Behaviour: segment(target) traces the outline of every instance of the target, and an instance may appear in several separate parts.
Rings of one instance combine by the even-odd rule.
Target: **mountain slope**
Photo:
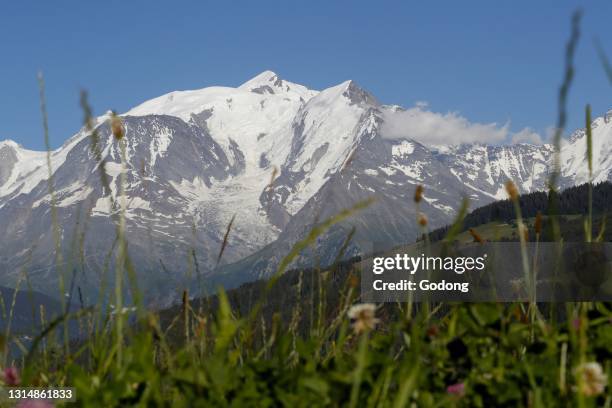
[[[553,148],[526,144],[495,146],[476,144],[433,148],[410,139],[410,128],[403,138],[387,139],[381,129],[385,119],[401,108],[383,105],[351,80],[321,91],[313,91],[266,71],[236,88],[219,87],[173,92],[143,103],[122,115],[125,131],[127,161],[126,166],[127,238],[131,257],[149,302],[170,303],[179,288],[203,281],[242,281],[269,275],[294,242],[305,235],[313,224],[367,197],[378,197],[372,206],[330,232],[317,254],[322,263],[333,259],[351,227],[357,227],[351,250],[412,240],[418,232],[412,196],[417,184],[426,186],[426,196],[420,210],[427,214],[432,228],[448,223],[464,195],[469,197],[473,208],[504,197],[503,182],[512,178],[523,192],[545,189]],[[63,263],[57,268],[45,152],[29,152],[13,142],[0,142],[0,230],[12,238],[0,244],[0,268],[3,285],[13,285],[23,269],[28,272],[35,289],[57,296],[58,271],[64,271],[65,280],[81,287],[90,302],[103,286],[111,284],[118,190],[122,168],[120,151],[104,114],[95,121],[105,165],[103,170],[92,151],[90,135],[82,129],[51,155]],[[595,164],[597,181],[612,179],[612,112],[594,121]],[[577,131],[562,147],[562,187],[584,181],[584,135]],[[220,269],[215,263],[227,227],[235,215]],[[105,187],[99,172],[104,171],[110,183]],[[307,253],[299,262],[308,262]]]

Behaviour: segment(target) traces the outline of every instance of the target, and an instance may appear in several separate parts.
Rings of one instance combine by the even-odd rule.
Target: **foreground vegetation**
[[[75,386],[79,406],[378,406],[540,406],[611,406],[610,375],[612,368],[612,305],[608,303],[576,303],[545,305],[530,303],[498,304],[471,304],[453,303],[419,304],[411,309],[407,304],[365,305],[359,303],[358,258],[340,262],[326,269],[281,271],[270,280],[255,282],[208,298],[192,299],[185,291],[181,305],[155,313],[136,306],[106,313],[98,308],[84,308],[44,324],[45,328],[18,360],[10,361],[5,354],[4,383],[8,386]],[[529,235],[540,241],[545,217],[509,220],[500,231],[501,219],[462,232],[458,225],[463,218],[460,212],[457,223],[447,231],[447,240],[525,239]],[[604,216],[551,216],[546,222],[562,219],[560,234],[573,236],[589,217],[593,224],[604,226]],[[295,247],[310,246],[333,222],[327,222]],[[79,328],[80,338],[71,341],[62,330],[68,320]],[[337,221],[352,214],[350,209],[332,221]],[[297,249],[281,263],[288,266]],[[415,201],[420,201],[424,189],[419,189]],[[531,234],[516,234],[526,230]]]
[[[358,304],[358,279],[348,262],[328,271],[293,271],[279,281],[279,290],[269,289],[263,281],[201,301],[184,300],[181,306],[159,314],[143,312],[134,324],[123,329],[121,357],[113,334],[114,316],[96,330],[94,320],[86,309],[74,317],[89,334],[85,341],[63,344],[61,334],[40,336],[33,352],[5,370],[5,384],[26,386],[74,386],[81,406],[309,406],[464,406],[610,406],[609,377],[612,366],[612,309],[609,304],[561,304],[544,311],[547,317],[531,322],[528,304],[449,304],[423,305],[410,312],[405,304],[375,306]],[[269,302],[247,301],[247,293],[257,296],[267,292]]]

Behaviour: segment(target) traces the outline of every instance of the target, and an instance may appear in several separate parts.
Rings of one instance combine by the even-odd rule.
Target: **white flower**
[[[578,366],[575,371],[577,377],[578,391],[587,396],[594,396],[603,393],[607,383],[607,376],[605,375],[601,366],[598,362],[589,362]]]
[[[353,321],[352,325],[354,330],[357,334],[371,330],[375,328],[379,321],[375,316],[376,306],[373,304],[365,303],[367,304],[361,304],[353,305],[348,312],[348,317]]]

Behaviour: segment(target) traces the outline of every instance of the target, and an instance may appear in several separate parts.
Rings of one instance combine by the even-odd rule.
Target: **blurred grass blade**
[[[567,99],[571,85],[573,81],[575,69],[574,66],[574,57],[580,35],[580,22],[582,15],[581,10],[576,10],[572,17],[572,27],[570,37],[566,45],[565,58],[565,69],[562,83],[559,89],[558,98],[558,114],[557,121],[553,138],[553,144],[555,151],[553,167],[549,187],[551,189],[556,189],[556,185],[558,180],[560,169],[560,148],[561,140],[565,127],[567,119]]]
[[[374,198],[369,198],[358,203],[351,208],[343,210],[336,215],[313,227],[306,238],[296,243],[293,247],[289,254],[284,257],[277,270],[276,275],[282,275],[286,269],[297,256],[305,249],[316,241],[316,239],[334,225],[344,220],[356,212],[364,209],[370,206],[375,201]]]
[[[588,166],[589,175],[588,188],[588,214],[586,224],[586,241],[591,243],[592,237],[593,211],[593,159],[592,136],[592,125],[591,108],[590,104],[587,104],[585,112],[586,130],[586,140],[587,146],[586,151],[586,155]]]
[[[558,104],[558,115],[553,140],[554,153],[553,156],[553,167],[549,181],[549,214],[551,221],[552,234],[554,240],[561,240],[561,235],[558,217],[558,206],[556,193],[558,180],[560,174],[561,158],[561,139],[566,126],[567,116],[567,99],[574,75],[574,57],[580,35],[580,23],[582,15],[581,11],[577,10],[572,14],[571,34],[565,48],[565,68],[562,83],[559,89],[557,102]]]
[[[600,42],[596,39],[595,41],[595,45],[599,57],[605,72],[610,83],[612,86],[612,66],[606,55]]]
[[[40,104],[46,153],[46,161],[48,176],[48,188],[50,199],[51,222],[53,231],[53,238],[55,250],[55,259],[59,282],[59,288],[62,307],[66,313],[64,279],[63,272],[61,266],[63,264],[61,246],[61,234],[57,214],[56,196],[54,186],[54,174],[52,166],[52,153],[49,134],[48,117],[45,92],[45,82],[42,72],[38,72],[38,80]]]
[[[593,163],[592,156],[593,158],[592,141],[592,128],[591,124],[592,122],[591,107],[589,103],[586,107],[585,117],[586,125],[586,141],[587,145],[586,156],[588,165],[589,175],[589,180],[591,183],[592,177],[593,167]]]
[[[454,221],[449,230],[445,238],[444,237],[444,242],[449,243],[453,241],[456,235],[460,232],[463,227],[463,222],[467,214],[468,207],[469,203],[467,197],[464,197],[461,204],[459,211],[458,211]]]
[[[599,233],[595,240],[595,242],[603,242],[604,240],[605,235],[607,218],[607,214],[604,214],[602,218],[600,229]]]
[[[225,291],[223,288],[219,288],[218,293],[218,301],[219,303],[217,315],[217,329],[215,345],[215,353],[224,353],[228,348],[238,329],[238,325],[232,314],[231,306],[228,299]]]
[[[403,379],[401,383],[395,399],[393,405],[394,408],[401,408],[409,406],[408,402],[415,388],[417,381],[419,370],[419,365],[417,362],[411,369],[409,374]]]
[[[217,258],[216,265],[217,266],[218,266],[221,260],[226,248],[228,244],[229,235],[231,231],[236,215],[234,214],[230,220],[230,221],[227,226],[226,231],[224,235],[221,248]]]
[[[36,355],[35,353],[38,347],[42,340],[46,337],[56,328],[61,324],[66,322],[73,318],[79,318],[92,312],[93,308],[89,307],[90,308],[81,309],[74,313],[65,313],[61,315],[49,323],[49,325],[36,336],[33,340],[28,353],[25,358],[25,364],[27,368],[28,364]]]

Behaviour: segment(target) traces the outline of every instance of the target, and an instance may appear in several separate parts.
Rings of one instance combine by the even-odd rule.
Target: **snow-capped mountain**
[[[266,71],[236,88],[211,87],[193,91],[173,92],[146,102],[121,115],[124,122],[127,160],[126,167],[127,236],[130,256],[139,275],[139,284],[151,302],[167,302],[180,288],[200,280],[236,282],[270,274],[289,248],[316,223],[364,198],[376,196],[376,203],[328,233],[316,256],[321,263],[333,259],[350,226],[357,226],[352,251],[366,243],[395,244],[413,240],[417,234],[415,209],[412,198],[416,184],[423,184],[427,190],[420,210],[427,214],[432,228],[448,223],[463,196],[469,196],[473,208],[504,197],[503,183],[512,178],[523,192],[545,189],[553,152],[552,146],[523,144],[496,146],[476,144],[431,148],[412,139],[408,128],[403,138],[386,139],[381,129],[384,119],[400,108],[385,106],[351,80],[322,91],[311,90]],[[104,114],[96,123],[108,186],[101,179],[102,166],[96,161],[90,134],[83,129],[50,155],[56,207],[62,247],[62,265],[67,281],[91,298],[112,275],[115,234],[114,217],[122,167],[120,150]],[[0,142],[0,229],[7,238],[0,245],[1,284],[14,284],[25,270],[34,289],[57,295],[57,276],[47,153],[29,151],[10,141]],[[612,112],[594,121],[594,180],[612,180]],[[584,134],[578,131],[562,146],[562,186],[587,181]],[[217,267],[217,256],[229,221],[235,217],[221,266]]]

